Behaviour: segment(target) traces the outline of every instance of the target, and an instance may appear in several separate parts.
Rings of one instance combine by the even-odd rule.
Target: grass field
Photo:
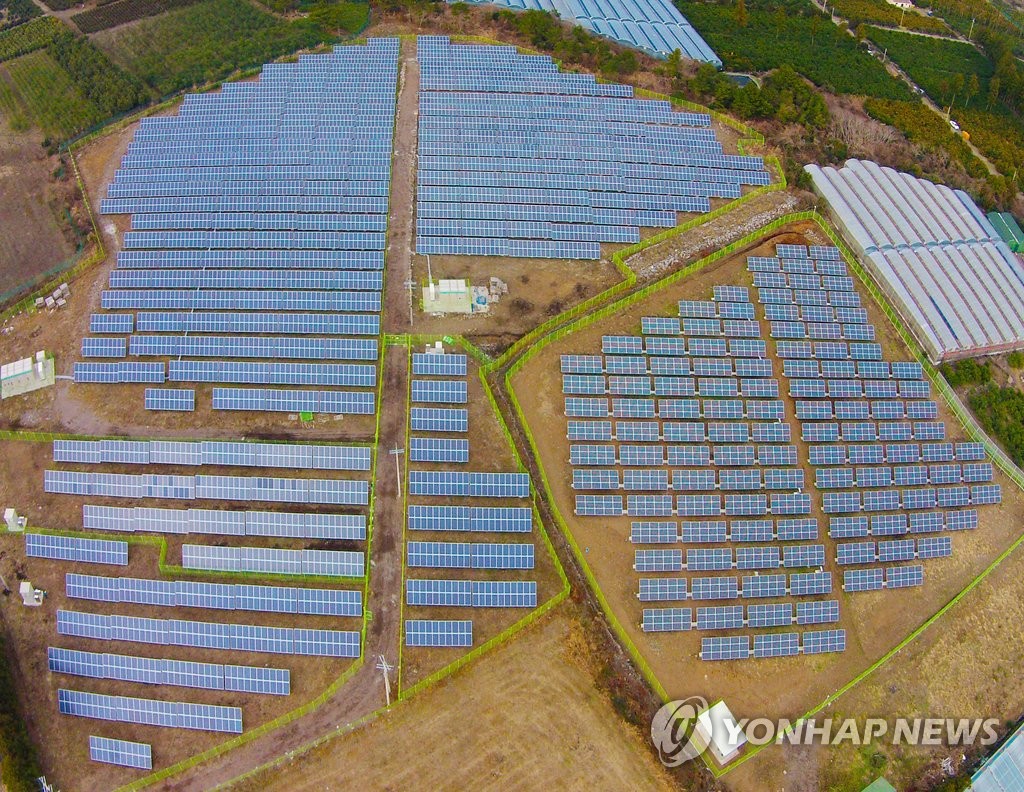
[[[327,33],[311,18],[282,20],[246,2],[231,0],[205,0],[194,5],[174,10],[160,16],[96,34],[92,40],[115,61],[140,78],[160,95],[224,78],[237,69],[258,66],[277,57],[330,40],[331,34]]]
[[[775,660],[715,663],[699,661],[700,633],[644,633],[639,626],[642,607],[636,597],[638,575],[634,570],[628,518],[575,518],[565,435],[558,355],[600,352],[602,334],[635,333],[641,316],[674,315],[678,299],[709,299],[712,284],[751,284],[745,265],[746,255],[772,255],[774,245],[756,243],[740,255],[715,264],[597,322],[550,343],[517,372],[512,382],[537,444],[540,460],[551,484],[554,501],[623,628],[672,698],[698,694],[710,700],[725,696],[737,717],[799,717],[868,667],[949,600],[1016,538],[1013,524],[1024,509],[1021,493],[997,472],[996,480],[1003,484],[1004,504],[981,510],[981,529],[955,537],[952,557],[926,563],[924,586],[905,597],[906,592],[883,592],[846,596],[841,589],[841,570],[834,565],[834,543],[827,535],[827,523],[818,498],[812,498],[812,516],[817,517],[826,551],[826,568],[833,576],[833,594],[841,603],[840,627],[848,631],[845,653]],[[874,304],[864,301],[888,360],[908,360],[908,351]],[[738,788],[775,788],[787,783],[779,774],[787,765],[773,765],[773,776]],[[940,404],[939,417],[946,425],[949,440],[964,438],[963,430]],[[813,470],[806,465],[807,451],[796,429],[793,437],[808,480],[813,481]],[[808,238],[784,229],[773,239],[777,242],[804,242]],[[795,414],[791,400],[784,395],[787,416]],[[773,359],[774,371],[781,372],[781,361]]]
[[[745,27],[737,24],[735,2],[686,2],[678,0],[676,6],[720,56],[728,69],[759,72],[771,70],[787,63],[817,85],[838,93],[897,99],[912,98],[908,88],[888,74],[883,65],[857,46],[857,42],[804,0],[758,0],[746,3],[747,21]]]
[[[26,118],[43,130],[45,134],[56,139],[64,139],[102,120],[104,115],[95,105],[86,98],[68,75],[50,56],[46,51],[38,50],[6,63],[2,68],[7,72],[14,87],[14,94]]]

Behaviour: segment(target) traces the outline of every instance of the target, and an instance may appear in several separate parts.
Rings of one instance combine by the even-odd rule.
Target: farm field
[[[758,0],[746,4],[747,22],[745,26],[737,25],[734,2],[686,2],[678,0],[677,7],[722,58],[726,69],[744,71],[769,71],[786,63],[816,84],[837,93],[900,99],[911,99],[909,88],[889,75],[882,64],[858,47],[856,40],[840,30],[808,2],[801,0]]]
[[[13,87],[13,94],[24,116],[51,138],[64,139],[102,120],[104,115],[81,91],[75,83],[46,51],[36,51],[4,64],[2,68]]]
[[[572,333],[546,346],[515,375],[511,383],[534,435],[542,465],[552,486],[554,501],[608,599],[614,614],[672,698],[700,695],[711,701],[725,696],[736,717],[799,717],[861,672],[936,611],[1011,543],[1017,532],[1011,527],[1024,507],[1020,492],[998,474],[996,480],[1003,484],[1004,503],[982,511],[980,530],[956,537],[954,555],[927,566],[925,586],[902,599],[903,592],[877,592],[847,596],[842,593],[836,571],[832,596],[840,599],[840,627],[847,630],[847,648],[844,653],[772,660],[713,663],[698,660],[699,635],[692,633],[645,633],[639,629],[640,611],[627,518],[580,519],[573,515],[573,494],[569,485],[568,442],[565,438],[558,359],[560,354],[592,354],[601,350],[601,335],[636,332],[641,316],[672,316],[678,299],[709,299],[714,284],[749,285],[752,280],[744,265],[747,255],[771,255],[776,243],[818,243],[811,228],[796,226],[783,230],[731,258],[712,265],[649,296],[606,319]],[[864,302],[888,361],[908,359],[906,350],[874,304]],[[950,439],[963,438],[962,430],[940,404],[939,418],[945,421]],[[826,547],[826,569],[834,569],[832,542],[822,532]],[[804,450],[798,454],[809,480],[814,479]],[[824,525],[819,503],[812,502],[812,514]],[[784,396],[787,415],[793,415],[792,401]],[[771,352],[776,373],[783,367]],[[801,678],[801,685],[791,685],[792,678]],[[801,448],[797,431],[793,441]]]
[[[159,16],[95,34],[92,39],[112,60],[137,76],[158,95],[163,96],[184,88],[225,78],[237,69],[257,67],[270,60],[302,49],[314,47],[333,38],[309,17],[283,21],[247,2],[240,3],[233,0],[205,0],[193,5],[173,10]]]
[[[860,24],[876,25],[886,27],[902,27],[912,30],[936,34],[949,34],[949,27],[940,19],[912,10],[904,13],[899,9],[883,0],[837,0],[833,5],[839,16],[849,21],[852,28]]]
[[[262,790],[313,790],[362,786],[369,788],[496,789],[587,788],[597,790],[665,790],[677,787],[646,746],[646,735],[623,723],[605,696],[596,689],[592,653],[568,605],[563,604],[536,624],[439,685],[427,689],[358,732],[332,739],[309,752],[235,783],[229,788],[243,792]],[[436,746],[439,734],[453,750],[409,750],[409,746]]]

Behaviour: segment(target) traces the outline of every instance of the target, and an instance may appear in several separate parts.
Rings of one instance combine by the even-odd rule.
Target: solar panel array
[[[638,598],[642,604],[666,604],[642,609],[641,630],[665,632],[772,628],[834,623],[839,619],[838,601],[819,598],[833,593],[832,574],[823,570],[827,552],[819,540],[818,520],[811,515],[811,499],[780,395],[780,388],[747,287],[715,286],[710,300],[681,300],[677,317],[642,317],[640,335],[603,336],[600,354],[563,355],[561,363],[577,516],[630,519],[629,541],[635,545],[633,568],[640,575]],[[747,650],[734,656],[777,656],[800,653],[800,634],[754,633],[755,651],[749,649],[750,635],[739,636]],[[730,604],[693,608],[668,604],[693,601],[754,600],[756,604]],[[582,405],[581,398],[593,398],[604,405]]]
[[[549,0],[500,0],[495,4],[515,10],[541,10],[555,14],[594,33],[665,59],[678,49],[685,58],[710,63],[721,69],[722,62],[700,35],[672,4],[664,0],[655,0],[641,4],[618,1],[598,2],[591,0],[569,0],[559,3]]]
[[[89,758],[93,761],[137,769],[152,770],[152,765],[151,745],[112,738],[89,735]]]
[[[241,734],[242,730],[242,715],[240,707],[232,707],[114,696],[63,689],[58,689],[58,705],[60,714],[128,723]]]
[[[251,693],[285,695],[290,694],[290,672],[285,669],[229,665],[90,652],[48,647],[48,665],[51,672],[92,678],[109,679],[147,684],[176,686]]]
[[[81,354],[92,362],[74,367],[77,382],[164,382],[165,363],[146,363],[146,370],[130,372],[102,359],[147,356],[170,359],[172,381],[226,381],[249,385],[350,385],[366,391],[320,393],[313,399],[222,390],[213,409],[373,414],[375,365],[342,374],[340,363],[242,363],[238,360],[354,360],[375,363],[379,353],[381,295],[397,81],[398,39],[369,39],[366,45],[337,47],[331,54],[303,55],[296,62],[267,64],[257,81],[227,84],[218,92],[186,96],[176,116],[143,119],[100,206],[104,214],[131,214],[131,224],[101,303],[106,312],[92,316],[90,330],[104,335],[85,338]],[[147,409],[194,410],[194,391],[152,389],[145,400]]]
[[[66,593],[69,598],[104,602],[137,604],[167,607],[188,607],[210,609],[287,613],[301,615],[353,616],[362,616],[362,593],[358,590],[306,588],[245,584],[234,584],[187,581],[157,580],[121,577],[117,578],[70,573],[66,574]]]
[[[744,185],[768,185],[770,178],[761,158],[725,154],[705,114],[673,112],[669,102],[633,99],[631,87],[597,82],[592,75],[560,72],[550,57],[520,55],[515,48],[450,43],[444,36],[420,36],[417,43],[420,76],[416,251],[420,253],[571,259],[599,259],[601,242],[638,243],[640,227],[673,227],[678,212],[709,212],[711,198],[738,198]]]
[[[354,631],[322,630],[183,620],[171,620],[115,615],[110,616],[58,609],[57,616],[57,634],[101,640],[267,653],[350,658],[359,657],[361,633]]]
[[[945,557],[952,553],[952,538],[931,533],[974,528],[978,523],[978,506],[1000,502],[1000,486],[990,484],[994,471],[979,443],[947,442],[945,425],[938,418],[938,406],[931,398],[931,388],[919,362],[885,362],[870,322],[836,249],[779,245],[774,256],[747,259],[766,317],[770,320],[790,393],[796,400],[796,416],[803,440],[809,443],[809,459],[815,470],[815,487],[822,491],[822,507],[829,520],[829,536],[836,541],[835,562],[843,568],[843,588],[847,593],[923,585],[924,565],[891,566],[895,563]]]
[[[95,464],[106,463],[139,464],[166,464],[196,466],[209,465],[327,470],[370,471],[371,448],[366,446],[320,445],[281,443],[204,441],[68,440],[55,440],[53,444],[53,461],[60,462]]]
[[[487,473],[458,470],[470,461],[469,408],[420,407],[416,404],[469,404],[468,356],[428,347],[426,352],[413,353],[411,364],[409,449],[406,561],[406,604],[417,617],[428,607],[431,618],[411,618],[405,622],[405,644],[409,647],[465,647],[473,645],[473,620],[450,620],[443,608],[531,608],[537,605],[537,581],[510,578],[517,572],[528,574],[534,567],[534,544],[522,541],[504,541],[503,534],[515,534],[519,540],[533,529],[529,476],[524,473]],[[474,569],[501,570],[510,580],[468,580],[458,571]],[[509,499],[516,505],[478,505],[482,499]],[[453,532],[488,541],[447,541]],[[429,578],[413,577],[425,569],[435,570]],[[450,418],[458,410],[457,421]]]

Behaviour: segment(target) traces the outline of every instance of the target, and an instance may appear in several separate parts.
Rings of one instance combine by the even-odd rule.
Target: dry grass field
[[[596,687],[593,655],[569,606],[563,605],[508,643],[494,650],[444,682],[417,695],[355,733],[329,740],[309,753],[257,774],[229,787],[240,792],[298,792],[327,789],[538,790],[565,789],[620,790],[664,790],[674,788],[671,779],[652,754],[644,735],[627,726]]]
[[[1019,491],[997,472],[996,481],[1003,485],[1003,504],[981,509],[981,525],[978,531],[953,536],[953,557],[925,562],[925,585],[915,590],[846,595],[841,592],[842,573],[834,565],[834,544],[827,536],[827,522],[820,510],[820,495],[812,495],[813,516],[818,518],[829,571],[833,572],[833,596],[841,600],[841,627],[847,630],[847,650],[840,654],[712,664],[698,659],[700,633],[646,634],[638,628],[642,608],[636,598],[638,574],[632,570],[633,548],[628,542],[629,518],[574,518],[559,369],[559,354],[600,352],[600,335],[637,332],[641,315],[677,315],[676,302],[681,299],[709,299],[715,284],[750,285],[752,279],[745,269],[746,255],[771,255],[776,243],[825,242],[808,235],[809,226],[795,226],[666,288],[608,318],[548,345],[520,370],[512,382],[538,445],[540,459],[553,487],[555,503],[585,555],[616,615],[672,698],[699,694],[711,701],[724,696],[738,717],[797,717],[808,711],[874,662],[942,606],[995,558],[1016,536],[1024,504]],[[876,306],[864,300],[888,360],[907,359],[909,355]],[[946,422],[949,439],[963,439],[963,431],[940,403],[940,418]],[[814,471],[806,464],[807,451],[796,430],[793,437],[810,482]],[[787,416],[793,417],[793,400],[784,395]],[[783,367],[768,344],[777,376]]]

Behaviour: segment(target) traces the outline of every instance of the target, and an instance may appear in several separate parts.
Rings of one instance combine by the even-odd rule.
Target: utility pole
[[[906,11],[906,7],[904,6],[903,6],[901,14],[900,28],[903,28],[903,25]]]
[[[975,24],[975,19],[973,16],[972,19],[971,25],[969,30],[968,39],[970,41],[972,37],[974,24]]]
[[[397,446],[388,452],[393,455],[396,461],[396,472],[398,491],[398,497],[402,498],[402,481],[399,457],[405,453],[405,449]]]
[[[386,697],[386,705],[390,707],[390,673],[394,668],[388,663],[383,655],[379,655],[376,668],[382,672],[384,680]]]

